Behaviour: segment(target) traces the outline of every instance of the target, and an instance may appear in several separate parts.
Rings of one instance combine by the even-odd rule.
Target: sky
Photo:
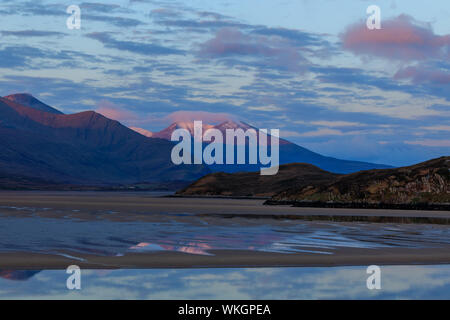
[[[450,2],[446,0],[421,1],[417,0],[198,0],[182,1],[111,0],[107,1],[2,0],[0,4],[0,95],[26,92],[66,113],[95,110],[126,125],[158,132],[174,121],[199,120],[215,123],[228,119],[243,121],[260,128],[280,129],[282,137],[322,154],[340,158],[389,164],[397,166],[410,164],[450,154],[450,18]],[[381,30],[369,30],[366,25],[368,6],[379,5],[381,12]],[[69,5],[78,5],[81,10],[81,29],[68,29],[66,23],[70,15],[65,11]]]

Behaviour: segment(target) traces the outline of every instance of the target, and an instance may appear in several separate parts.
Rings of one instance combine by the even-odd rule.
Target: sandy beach
[[[0,196],[0,206],[5,214],[7,207],[47,208],[65,210],[88,210],[89,212],[100,211],[126,212],[127,216],[144,218],[149,213],[155,214],[172,213],[188,213],[198,215],[219,215],[255,217],[286,218],[293,218],[297,217],[302,219],[326,216],[339,217],[354,217],[358,216],[367,217],[377,217],[398,218],[409,218],[442,219],[440,221],[447,221],[450,217],[450,211],[394,210],[332,208],[306,208],[286,206],[264,206],[264,199],[232,199],[222,198],[160,197],[143,192],[51,192],[29,191],[18,192],[14,191],[1,191]],[[90,218],[79,212],[71,213],[79,218]],[[51,211],[45,214],[50,215]]]

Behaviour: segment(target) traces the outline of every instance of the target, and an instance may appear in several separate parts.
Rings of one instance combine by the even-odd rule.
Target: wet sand
[[[62,218],[88,221],[93,220],[106,220],[116,222],[136,221],[155,222],[160,221],[169,215],[176,222],[192,222],[194,216],[215,224],[229,224],[229,220],[243,224],[250,223],[252,217],[262,221],[266,224],[274,225],[290,219],[323,220],[325,216],[333,220],[345,219],[350,222],[354,217],[396,218],[399,222],[414,222],[418,219],[424,218],[442,222],[450,219],[450,211],[415,211],[360,209],[299,208],[284,206],[263,206],[264,200],[236,199],[161,198],[145,193],[76,192],[0,192],[0,214],[4,217]],[[72,264],[85,268],[99,269],[120,268],[188,268],[211,267],[246,267],[323,266],[364,265],[450,264],[450,245],[444,242],[441,246],[420,248],[397,247],[381,248],[360,248],[342,247],[334,248],[332,254],[321,254],[304,252],[284,253],[243,250],[207,250],[213,255],[197,255],[180,252],[126,252],[123,256],[97,255],[75,252],[68,252],[66,257],[59,255],[28,252],[0,252],[0,269],[63,269]],[[370,228],[377,229],[377,223],[370,224]]]
[[[144,268],[198,268],[219,267],[223,268],[242,267],[317,267],[374,265],[427,265],[450,264],[450,247],[442,248],[409,249],[403,248],[366,249],[356,248],[343,248],[337,251],[332,255],[321,255],[305,253],[282,254],[278,253],[232,250],[211,250],[214,256],[193,255],[174,252],[148,253],[132,253],[119,257],[107,257],[72,253],[72,255],[85,260],[73,259],[55,255],[28,253],[0,253],[0,269],[17,270],[65,269],[70,265],[77,265],[82,268],[89,269],[106,269],[129,268],[135,269]]]
[[[145,214],[188,213],[195,215],[227,215],[231,217],[241,216],[247,218],[251,217],[286,218],[298,218],[303,219],[316,217],[320,220],[327,216],[337,218],[346,216],[350,221],[352,217],[386,217],[395,218],[402,222],[400,218],[411,218],[409,222],[414,222],[414,218],[436,219],[436,221],[447,222],[450,218],[450,211],[394,210],[335,208],[311,208],[284,206],[263,206],[264,200],[258,199],[241,199],[156,197],[149,193],[119,192],[53,192],[25,191],[21,192],[9,191],[1,191],[0,196],[0,207],[16,207],[49,208],[49,214],[56,209],[72,211],[71,215],[75,215],[74,210],[93,212],[112,212],[127,213],[123,218]],[[77,218],[90,218],[80,211]]]

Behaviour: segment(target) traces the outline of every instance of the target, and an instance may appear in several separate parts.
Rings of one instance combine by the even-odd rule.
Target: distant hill
[[[393,169],[363,171],[342,176],[330,183],[313,183],[307,186],[290,186],[286,185],[286,189],[274,196],[272,200],[283,201],[307,201],[349,203],[374,203],[397,204],[426,203],[450,203],[450,157],[446,156],[411,166]]]
[[[46,181],[50,184],[126,184],[175,181],[191,181],[211,172],[206,167],[198,165],[176,166],[171,161],[170,156],[173,143],[162,139],[149,139],[124,126],[118,122],[91,111],[68,115],[54,111],[50,112],[42,111],[42,105],[32,103],[30,107],[23,105],[11,98],[0,98],[0,181],[5,181],[5,185],[14,188],[14,180],[23,184],[39,184]],[[27,102],[36,100],[29,98]]]
[[[280,164],[299,163],[308,163],[316,166],[324,170],[336,173],[350,173],[363,170],[387,168],[391,168],[391,166],[380,164],[369,163],[357,161],[343,160],[324,156],[297,145],[285,139],[279,139]],[[132,129],[148,137],[170,140],[173,131],[177,129],[187,129],[193,136],[193,122],[175,122],[163,130],[158,132],[152,132],[139,128]],[[258,171],[262,165],[241,164],[227,165],[214,164],[208,166],[212,172],[226,172],[230,173],[241,172],[249,172]],[[226,129],[239,129],[246,130],[251,128],[257,131],[259,129],[243,122],[230,120],[216,125],[203,123],[203,132],[209,129],[217,129],[225,135]]]
[[[205,176],[177,193],[181,196],[221,196],[272,197],[268,204],[293,204],[308,203],[320,206],[331,203],[338,204],[410,204],[423,203],[450,204],[450,157],[443,157],[407,167],[392,169],[376,169],[344,175],[330,173],[308,164],[296,164],[282,165],[278,175],[270,176],[260,176],[259,172],[249,173],[215,173]]]
[[[271,176],[263,176],[258,172],[252,172],[248,173],[244,172],[231,174],[229,173],[213,173],[201,178],[176,194],[185,196],[202,195],[213,196],[270,197],[286,189],[287,186],[302,188],[307,186],[312,183],[322,184],[323,183],[328,183],[337,179],[339,175],[328,172],[309,164],[299,163],[281,165],[278,174]]]

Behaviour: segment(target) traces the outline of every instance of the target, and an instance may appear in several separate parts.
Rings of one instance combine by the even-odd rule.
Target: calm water
[[[298,252],[313,252],[319,254],[332,254],[335,247],[377,248],[392,247],[439,247],[450,244],[450,230],[448,226],[435,225],[347,223],[295,221],[272,221],[268,219],[238,219],[204,218],[165,214],[152,221],[111,221],[105,218],[92,220],[78,220],[71,217],[53,218],[46,218],[34,215],[23,217],[0,216],[0,252],[30,252],[64,254],[61,252],[86,253],[100,255],[122,255],[128,252],[169,251],[178,251],[193,254],[208,255],[210,249],[240,249],[271,252],[289,253]]]
[[[83,270],[81,274],[81,291],[69,291],[66,287],[67,274],[63,271],[0,271],[0,299],[164,299],[450,299],[450,265],[438,266],[381,266],[381,290],[368,290],[366,286],[366,267],[300,268],[212,269],[168,269],[97,271]]]
[[[447,247],[450,243],[450,227],[437,225],[346,223],[294,221],[275,221],[268,219],[230,219],[203,217],[187,214],[172,214],[150,215],[138,221],[118,219],[114,212],[93,212],[89,219],[78,219],[68,212],[56,212],[58,218],[42,217],[48,209],[0,207],[0,252],[30,252],[60,254],[67,252],[76,257],[79,252],[106,256],[123,255],[129,252],[176,251],[200,255],[210,255],[212,249],[242,249],[259,251],[288,253],[308,251],[318,254],[333,254],[336,247],[376,248],[394,247],[417,248]],[[18,298],[97,299],[338,299],[450,299],[450,266],[446,265],[430,266],[382,266],[382,289],[373,291],[367,289],[366,284],[367,275],[365,267],[307,268],[260,268],[198,269],[82,270],[82,291],[69,291],[66,287],[67,275],[64,270],[0,270],[0,299]]]

